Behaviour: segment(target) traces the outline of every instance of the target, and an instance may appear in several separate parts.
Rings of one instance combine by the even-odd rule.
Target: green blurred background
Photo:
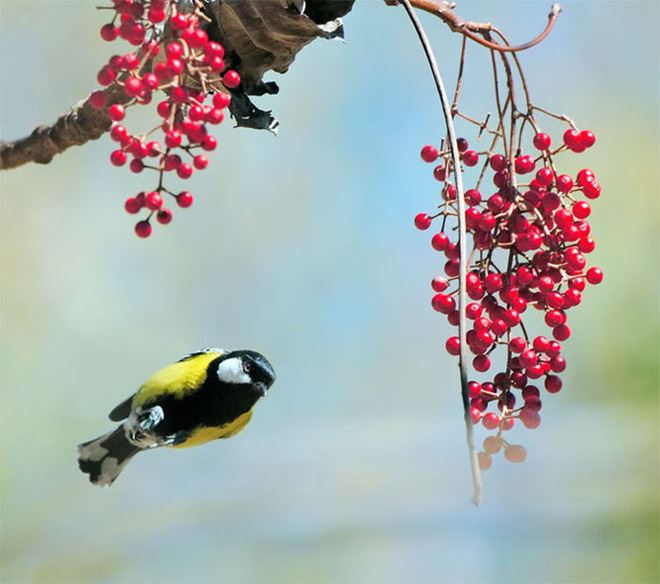
[[[658,289],[658,21],[658,2],[566,2],[559,23],[547,42],[521,56],[537,102],[597,131],[598,145],[582,157],[565,157],[568,171],[587,165],[595,168],[605,191],[591,216],[599,247],[592,257],[607,275],[573,313],[564,391],[545,400],[542,426],[535,431],[514,428],[510,439],[528,447],[528,463],[514,466],[499,458],[486,474],[483,507],[473,509],[455,362],[441,348],[449,329],[431,310],[429,280],[440,267],[426,236],[412,229],[413,214],[432,208],[438,185],[418,157],[419,148],[443,132],[432,83],[416,38],[401,10],[362,0],[346,19],[348,43],[318,41],[304,50],[281,83],[281,95],[259,101],[281,119],[281,136],[224,126],[210,168],[188,182],[198,201],[146,241],[137,240],[122,207],[124,197],[148,187],[153,178],[109,166],[109,137],[68,151],[46,166],[31,165],[0,175],[2,228],[2,582],[163,582],[659,582]],[[110,490],[91,487],[75,467],[75,444],[109,429],[106,413],[155,369],[193,349],[209,345],[260,349],[275,363],[279,381],[245,432],[233,440],[186,451],[157,451],[139,457]],[[92,1],[0,0],[1,137],[12,140],[55,118],[91,90],[99,64],[120,48],[100,42],[97,31],[105,18]],[[462,17],[496,22],[516,42],[533,37],[545,21],[548,2],[465,2],[459,6]],[[472,50],[463,108],[478,117],[493,106],[485,52]],[[455,71],[459,41],[440,21],[424,17],[448,81]],[[152,120],[137,113],[134,124],[148,128]]]

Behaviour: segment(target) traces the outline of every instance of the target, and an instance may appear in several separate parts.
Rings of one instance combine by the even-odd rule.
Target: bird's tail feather
[[[78,461],[80,470],[89,475],[89,479],[93,484],[101,486],[111,485],[129,461],[140,449],[129,442],[126,437],[124,427],[120,425],[117,429],[95,439],[78,446]]]

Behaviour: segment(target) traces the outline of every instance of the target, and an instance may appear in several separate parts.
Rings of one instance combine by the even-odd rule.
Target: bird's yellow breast
[[[199,427],[193,430],[188,438],[184,441],[170,447],[177,448],[183,448],[195,446],[214,440],[222,438],[228,438],[238,433],[245,427],[252,417],[252,410],[251,410],[239,416],[231,422],[220,427]]]
[[[167,366],[153,374],[141,387],[136,394],[132,404],[134,408],[142,405],[166,394],[179,398],[182,398],[200,388],[206,380],[208,367],[211,362],[222,354],[218,351],[211,351],[192,356]]]

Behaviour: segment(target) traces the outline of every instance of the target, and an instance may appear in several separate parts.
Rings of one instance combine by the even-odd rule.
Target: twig
[[[68,113],[63,115],[52,125],[38,127],[29,135],[17,141],[0,143],[0,170],[8,170],[30,162],[45,164],[49,163],[55,155],[59,154],[72,146],[84,144],[89,141],[97,139],[109,129],[112,123],[106,112],[105,108],[97,109],[92,106],[88,98],[71,109]],[[124,89],[120,87],[108,94],[108,105],[115,103],[127,103],[132,98],[125,96]]]
[[[433,51],[423,28],[413,9],[410,0],[401,0],[416,31],[428,60],[440,99],[446,127],[448,132],[457,190],[459,237],[459,329],[460,346],[459,364],[466,435],[473,481],[473,496],[472,501],[475,505],[479,504],[482,490],[481,475],[474,442],[473,422],[470,413],[470,403],[468,393],[467,366],[466,362],[467,354],[466,334],[467,330],[466,307],[467,302],[466,285],[467,265],[465,207],[460,159],[450,105]]]
[[[561,10],[560,5],[556,3],[552,4],[547,23],[543,31],[535,38],[525,43],[516,46],[502,45],[480,37],[479,35],[490,32],[493,28],[490,23],[480,23],[463,20],[453,10],[454,4],[449,2],[437,0],[409,0],[414,7],[439,17],[449,26],[452,31],[461,33],[475,42],[498,52],[519,52],[533,47],[543,41],[551,31]],[[396,4],[398,0],[386,0],[386,3],[391,5]]]

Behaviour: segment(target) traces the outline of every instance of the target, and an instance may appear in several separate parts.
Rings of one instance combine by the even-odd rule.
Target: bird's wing
[[[179,363],[193,358],[201,355],[214,353],[219,356],[225,352],[225,350],[220,348],[205,348],[188,354],[183,357],[176,362]]]
[[[112,421],[118,422],[126,418],[130,415],[132,406],[132,402],[136,394],[133,394],[114,408],[109,415],[109,419]]]
[[[169,365],[158,371],[143,384],[135,395],[132,404],[132,408],[156,405],[160,397],[168,395],[177,398],[181,398],[199,389],[205,381],[209,364],[223,354],[221,349],[208,349],[186,356],[181,360]]]

